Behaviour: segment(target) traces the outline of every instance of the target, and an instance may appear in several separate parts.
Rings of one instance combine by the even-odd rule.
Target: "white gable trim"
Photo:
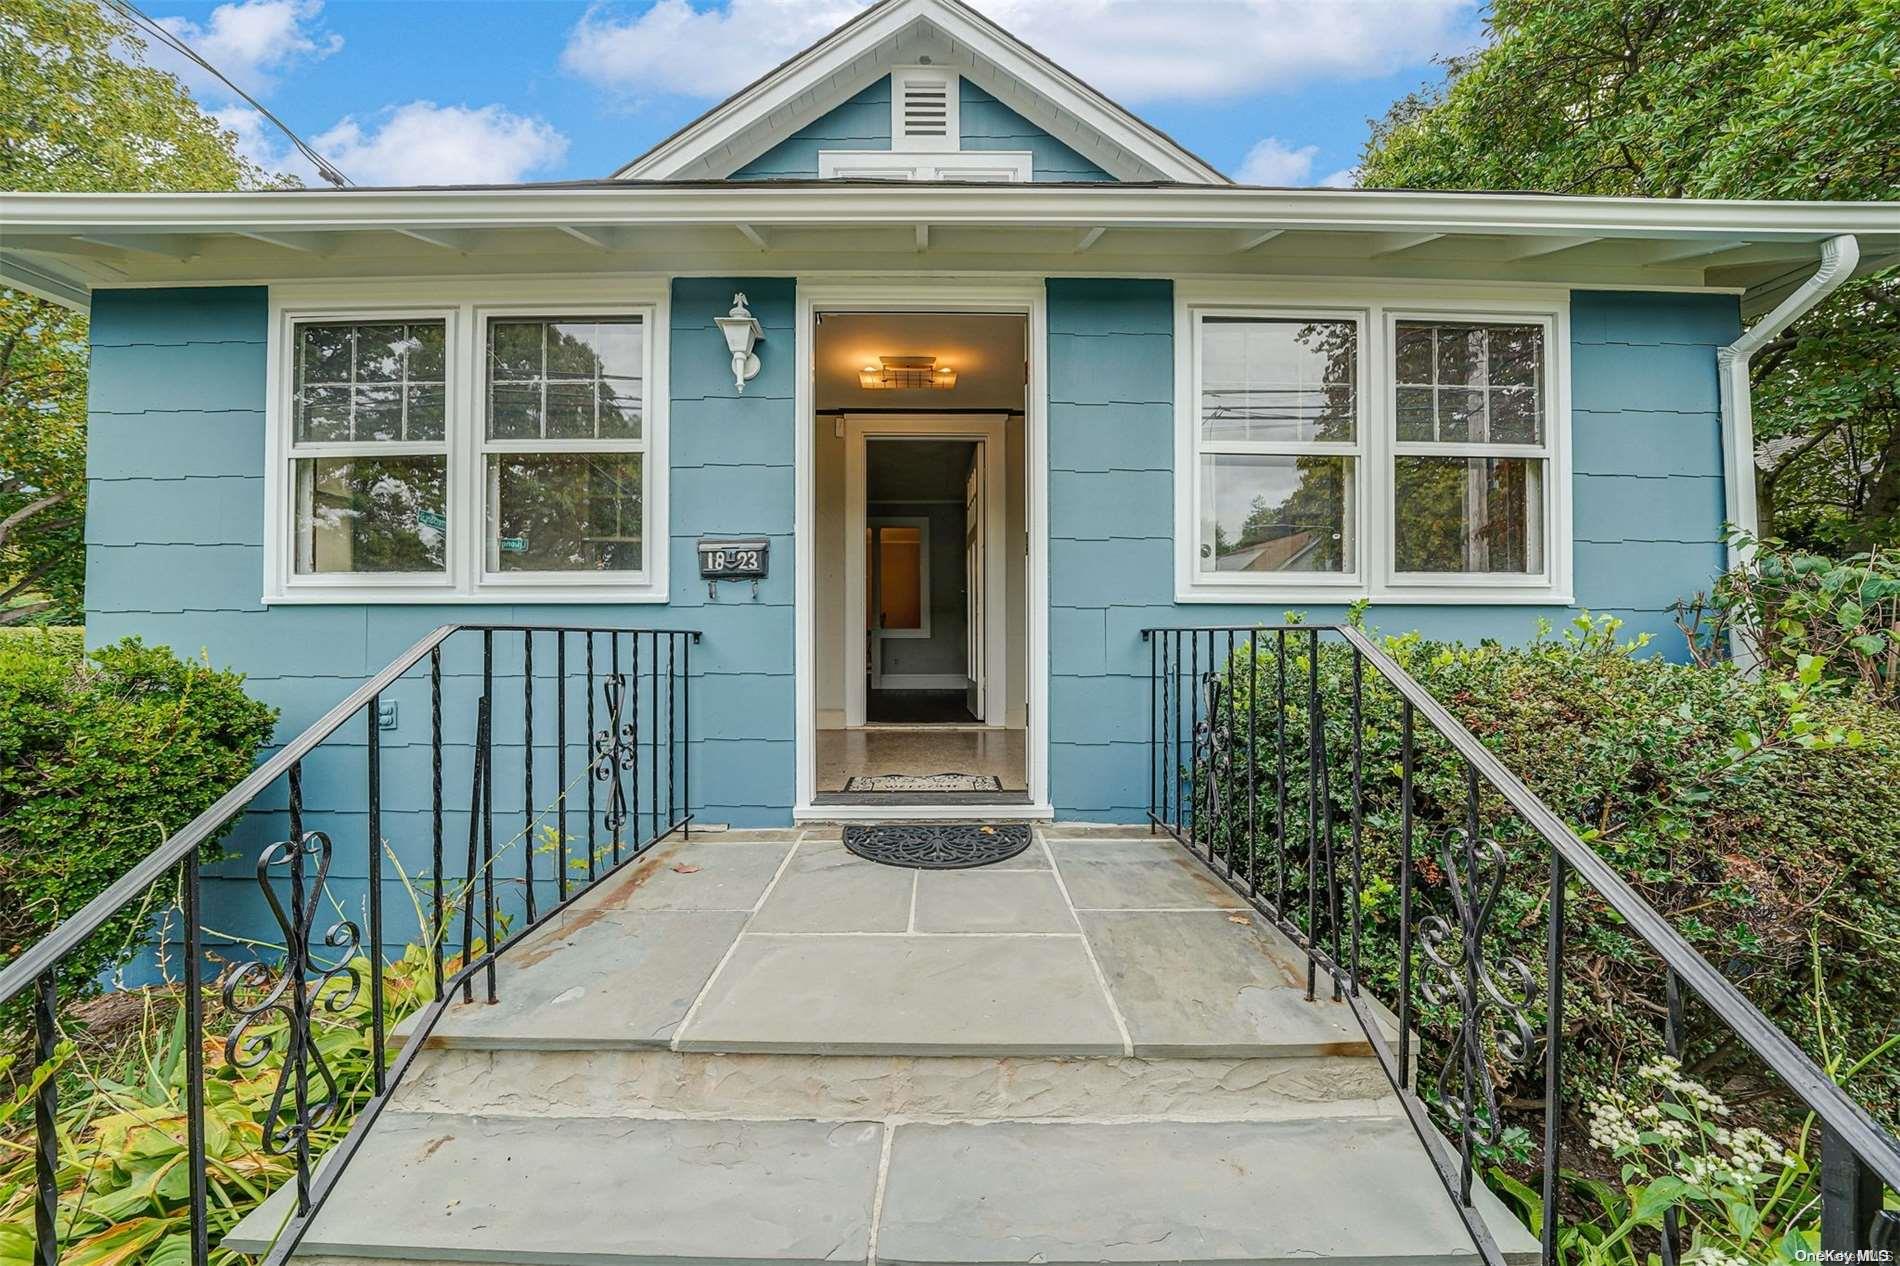
[[[720,180],[897,67],[916,63],[918,43],[938,46],[932,61],[974,83],[1120,180],[1229,184],[1225,175],[958,0],[883,0],[796,57],[784,63],[615,173],[616,180]]]

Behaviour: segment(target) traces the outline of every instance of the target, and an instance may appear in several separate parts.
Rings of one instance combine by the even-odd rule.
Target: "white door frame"
[[[874,277],[801,276],[797,283],[795,347],[795,709],[796,819],[880,818],[896,814],[911,818],[1051,818],[1048,778],[1048,549],[1047,480],[1046,295],[1042,280],[951,279],[938,275],[893,278],[887,274]],[[1027,591],[1027,728],[1025,749],[1030,804],[989,806],[922,803],[894,806],[814,805],[816,790],[815,428],[817,424],[813,391],[815,314],[824,310],[912,312],[987,312],[1024,314],[1028,322],[1028,382],[1025,394],[1025,492],[1028,530]]]
[[[977,443],[983,459],[985,491],[984,555],[986,572],[985,636],[991,648],[1007,646],[1006,495],[991,495],[990,489],[1006,490],[1007,414],[863,414],[846,414],[844,443],[845,499],[845,621],[844,652],[845,722],[851,728],[866,722],[866,576],[869,563],[866,553],[868,446],[871,441],[961,440]],[[1007,718],[1008,684],[1006,655],[1003,667],[989,674],[983,713],[986,723],[998,726]]]

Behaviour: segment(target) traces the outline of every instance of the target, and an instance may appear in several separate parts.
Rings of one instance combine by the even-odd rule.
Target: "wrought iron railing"
[[[43,1067],[54,1058],[61,1034],[60,975],[63,961],[122,912],[140,907],[156,886],[178,882],[186,1138],[191,1266],[203,1266],[213,1248],[207,1194],[206,1047],[238,1069],[282,1061],[261,1133],[264,1150],[292,1160],[294,1210],[263,1261],[273,1266],[289,1256],[454,996],[498,1000],[497,960],[538,926],[691,820],[690,681],[695,631],[515,625],[453,625],[433,631],[261,763],[255,771],[86,906],[0,971],[0,1008],[31,995],[33,1052]],[[384,859],[395,843],[384,831],[387,706],[420,694],[425,676],[429,714],[427,809],[405,813],[409,835],[427,834],[431,866],[419,878],[418,933],[432,957],[433,996],[395,1057],[389,1057],[383,996],[392,943],[384,912]],[[207,921],[201,853],[235,821],[248,818],[288,832],[257,854],[254,878],[282,936],[281,945],[249,943],[249,957],[221,971],[216,1029],[207,1029],[207,953],[219,935]],[[34,1092],[34,1263],[53,1266],[61,1259],[59,1076],[48,1076]],[[350,1009],[367,987],[372,1091],[361,1104],[347,1103],[318,1040],[318,1020]],[[349,821],[361,805],[365,893],[360,926],[328,891],[341,828],[307,829],[313,821]],[[311,792],[312,757],[361,749],[361,764]],[[504,805],[496,796],[497,773],[517,763],[519,801]],[[458,814],[468,820],[459,876],[447,827]],[[312,1143],[327,1125],[335,1142],[319,1168]],[[467,800],[452,789],[465,763]],[[341,917],[319,929],[326,902]],[[536,797],[536,770],[554,782]],[[496,846],[497,821],[510,836]]]
[[[1306,957],[1308,998],[1318,998],[1323,977],[1356,1019],[1483,1260],[1497,1266],[1505,1260],[1472,1195],[1482,1167],[1500,1144],[1505,1120],[1496,1093],[1501,1065],[1541,1089],[1540,1234],[1543,1261],[1556,1266],[1564,1226],[1566,897],[1585,889],[1619,919],[1633,949],[1661,963],[1664,997],[1656,1001],[1660,1039],[1670,1056],[1682,1053],[1686,994],[1700,1000],[1708,1026],[1721,1029],[1811,1114],[1820,1127],[1819,1247],[1833,1254],[1900,1249],[1900,1216],[1883,1208],[1886,1189],[1900,1191],[1900,1143],[1386,652],[1356,626],[1261,625],[1143,630],[1149,649],[1149,816],[1297,944]],[[1366,699],[1376,689],[1397,702],[1398,804],[1375,807],[1398,842],[1388,875],[1369,872]],[[1497,949],[1500,897],[1542,927],[1542,971]],[[1514,835],[1541,850],[1539,891],[1509,894],[1512,872],[1496,832],[1503,814],[1522,824]],[[1382,883],[1397,891],[1396,944],[1375,944],[1361,899]],[[1428,822],[1418,791],[1426,759],[1446,761],[1462,803],[1434,805]],[[1685,1246],[1673,1213],[1654,1231],[1659,1259],[1673,1266]],[[1435,1049],[1421,1052],[1422,1018],[1437,1020]],[[1438,1065],[1421,1073],[1421,1055]]]

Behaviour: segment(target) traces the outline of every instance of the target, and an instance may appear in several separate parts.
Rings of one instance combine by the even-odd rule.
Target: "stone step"
[[[1155,1118],[1214,1120],[1264,1120],[1321,1115],[1389,1115],[1398,1110],[1389,1084],[1374,1060],[1351,1057],[1220,1058],[852,1055],[833,1056],[641,1050],[488,1050],[455,1048],[423,1052],[397,1089],[394,1104],[400,1110],[499,1116],[678,1116],[716,1118],[839,1120],[867,1119],[1044,1120]]]
[[[849,1262],[939,1266],[1016,1263],[1336,1263],[1465,1266],[1478,1257],[1408,1124],[1394,1117],[1131,1123],[644,1120],[389,1112],[370,1135],[302,1242],[303,1257],[368,1263],[392,1260],[610,1266],[619,1263],[736,1263],[763,1266]],[[283,1212],[261,1210],[222,1242],[227,1250],[262,1252]],[[1515,1260],[1534,1260],[1535,1246],[1487,1196],[1487,1211]]]
[[[672,842],[537,930],[499,963],[499,1001],[451,1005],[430,1037],[434,1047],[476,1050],[677,1050],[814,1054],[1060,1057],[1083,1055],[1231,1059],[1370,1055],[1350,1010],[1326,996],[1305,1000],[1306,960],[1290,943],[1169,840],[1083,837],[1039,842],[1001,867],[926,874],[869,864],[830,838]]]

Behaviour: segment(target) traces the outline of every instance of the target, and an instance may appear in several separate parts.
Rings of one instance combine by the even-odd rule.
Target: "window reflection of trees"
[[[1253,496],[1248,513],[1233,533],[1217,516],[1214,526],[1214,549],[1217,571],[1292,571],[1337,572],[1352,569],[1349,545],[1349,458],[1330,456],[1263,458],[1259,460],[1294,469],[1299,482],[1289,493],[1276,499],[1265,493]]]
[[[415,457],[317,459],[299,463],[299,573],[417,573],[443,570],[446,559],[446,471],[441,458]]]
[[[1203,324],[1201,431],[1204,444],[1203,468],[1214,476],[1208,495],[1222,482],[1268,486],[1254,495],[1242,517],[1211,507],[1213,569],[1234,572],[1303,571],[1338,572],[1353,569],[1351,530],[1355,462],[1346,455],[1286,453],[1268,456],[1251,447],[1229,449],[1228,444],[1352,444],[1357,440],[1359,327],[1352,321],[1208,317]],[[1290,475],[1296,481],[1289,492],[1274,491]]]
[[[488,437],[497,441],[548,441],[547,451],[489,453],[489,566],[493,571],[640,571],[643,567],[644,455],[630,451],[586,452],[587,441],[626,441],[642,439],[645,325],[638,317],[497,318],[488,329]]]
[[[498,513],[495,568],[501,571],[639,571],[643,565],[642,529],[644,506],[641,453],[496,455],[494,459]]]

